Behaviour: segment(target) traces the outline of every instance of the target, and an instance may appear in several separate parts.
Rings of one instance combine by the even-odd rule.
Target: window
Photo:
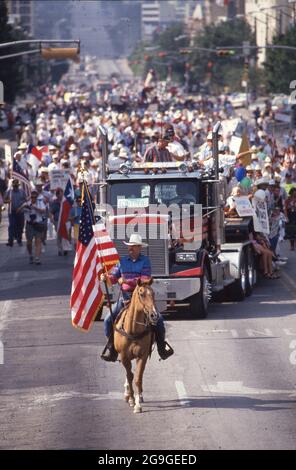
[[[164,204],[168,205],[173,204],[184,204],[197,203],[197,188],[195,183],[191,181],[178,181],[174,182],[167,182],[159,183],[155,185],[155,202],[158,204]]]
[[[125,183],[112,184],[110,191],[111,191],[110,198],[111,205],[119,209],[128,208],[144,208],[149,206],[150,198],[150,185],[144,182],[143,183],[139,182]]]

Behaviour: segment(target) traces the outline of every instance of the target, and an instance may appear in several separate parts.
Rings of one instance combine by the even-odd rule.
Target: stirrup
[[[108,362],[116,362],[118,357],[118,354],[114,347],[114,345],[110,345],[108,342],[106,346],[105,346],[103,351],[100,357],[104,360]]]
[[[162,348],[158,349],[158,353],[160,357],[160,359],[165,360],[174,354],[174,350],[173,349],[165,340]]]

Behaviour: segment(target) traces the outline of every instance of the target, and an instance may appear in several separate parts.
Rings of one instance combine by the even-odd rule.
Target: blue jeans
[[[8,240],[11,245],[16,238],[17,242],[21,242],[22,240],[22,236],[24,228],[24,213],[19,213],[13,212],[9,214],[8,239]]]
[[[122,297],[123,296],[121,296],[116,303],[113,304],[112,309],[112,315],[113,321],[114,321],[124,306],[124,301]],[[105,336],[109,338],[112,332],[112,321],[110,311],[106,316],[104,320],[104,328]],[[156,329],[159,333],[160,334],[164,336],[165,334],[165,330],[164,321],[162,315],[159,315],[159,317],[158,321],[156,325]]]

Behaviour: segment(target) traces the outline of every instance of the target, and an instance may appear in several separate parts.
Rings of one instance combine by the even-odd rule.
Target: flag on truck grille
[[[103,222],[99,221],[93,228],[95,238],[101,263],[108,272],[119,262],[119,256],[116,248],[110,236],[107,231],[105,226]]]
[[[85,331],[89,331],[92,324],[103,303],[103,294],[100,287],[99,278],[102,271],[102,267],[99,256],[92,226],[94,221],[92,202],[89,192],[84,182],[82,194],[82,205],[81,218],[79,228],[79,233],[74,264],[72,283],[72,288],[70,304],[71,308],[72,325]]]
[[[29,197],[31,193],[31,189],[30,182],[28,178],[23,170],[17,161],[18,160],[13,159],[13,163],[12,176],[13,179],[17,179],[21,184],[24,191],[27,197],[28,196]]]

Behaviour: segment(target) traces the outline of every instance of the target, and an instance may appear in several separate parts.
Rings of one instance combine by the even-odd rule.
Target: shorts
[[[35,238],[36,239],[42,239],[43,235],[43,232],[34,228],[33,224],[31,224],[27,223],[26,226],[25,232],[27,241],[31,241]]]

